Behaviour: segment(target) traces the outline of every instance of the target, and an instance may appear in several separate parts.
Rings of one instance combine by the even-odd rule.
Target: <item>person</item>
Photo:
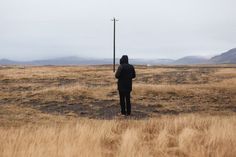
[[[132,90],[132,79],[136,77],[136,75],[135,70],[133,65],[129,64],[128,57],[127,55],[123,55],[121,59],[120,60],[120,64],[116,72],[115,76],[118,80],[118,88],[120,99],[121,114],[124,115],[130,115],[131,113],[131,109],[130,94]]]

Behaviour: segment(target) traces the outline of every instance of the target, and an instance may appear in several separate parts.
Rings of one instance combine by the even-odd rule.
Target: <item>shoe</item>
[[[121,116],[125,116],[127,114],[120,113],[117,115]]]

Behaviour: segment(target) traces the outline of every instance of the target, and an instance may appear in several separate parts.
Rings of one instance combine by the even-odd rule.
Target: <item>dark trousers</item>
[[[131,113],[131,109],[130,96],[130,92],[123,92],[119,91],[120,101],[121,110],[121,114],[126,115],[130,115]]]

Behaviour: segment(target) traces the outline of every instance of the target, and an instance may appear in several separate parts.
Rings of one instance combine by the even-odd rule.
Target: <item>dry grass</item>
[[[57,67],[50,66],[48,67],[10,67],[0,68],[0,104],[14,104],[26,107],[30,107],[48,113],[68,115],[72,115],[82,117],[113,119],[119,110],[118,101],[118,94],[116,88],[116,82],[111,67],[107,66],[79,66]],[[183,67],[154,67],[136,66],[137,73],[137,77],[134,82],[133,99],[134,117],[154,117],[163,114],[176,114],[197,112],[215,114],[227,114],[236,112],[236,68],[225,67],[221,66],[203,67],[202,66],[196,67],[189,66]]]
[[[111,157],[113,156],[124,157],[128,156],[135,157],[151,156],[172,157],[174,156],[181,157],[189,156],[194,157],[207,157],[211,156],[218,157],[234,157],[236,153],[236,136],[235,132],[236,126],[236,116],[211,116],[187,115],[185,116],[172,117],[167,116],[157,119],[143,120],[139,121],[135,120],[112,120],[108,121],[104,120],[86,120],[71,121],[66,124],[36,125],[24,126],[25,127],[7,129],[1,128],[0,131],[0,156],[9,157],[15,156],[20,157],[27,157],[32,156],[37,157],[58,157],[89,156],[94,157],[107,156]]]
[[[128,118],[118,116],[119,111],[118,96],[114,75],[110,66],[90,66],[78,67],[74,66],[62,67],[0,67],[0,157],[29,157],[46,156],[55,157],[66,156],[70,157],[81,156],[113,156],[124,157],[128,156],[193,157],[234,157],[236,153],[236,114],[236,67],[229,67],[225,65],[215,66],[156,67],[136,66],[137,73],[132,94],[132,116]]]

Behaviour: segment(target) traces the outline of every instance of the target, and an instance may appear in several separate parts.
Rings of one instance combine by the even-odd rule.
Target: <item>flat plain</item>
[[[119,117],[119,101],[115,78],[111,66],[102,66],[0,66],[0,156],[20,156],[91,156],[176,156],[180,157],[191,156],[219,156],[233,157],[236,153],[236,114],[236,65],[168,66],[135,66],[137,77],[133,82],[132,101],[132,117]]]

